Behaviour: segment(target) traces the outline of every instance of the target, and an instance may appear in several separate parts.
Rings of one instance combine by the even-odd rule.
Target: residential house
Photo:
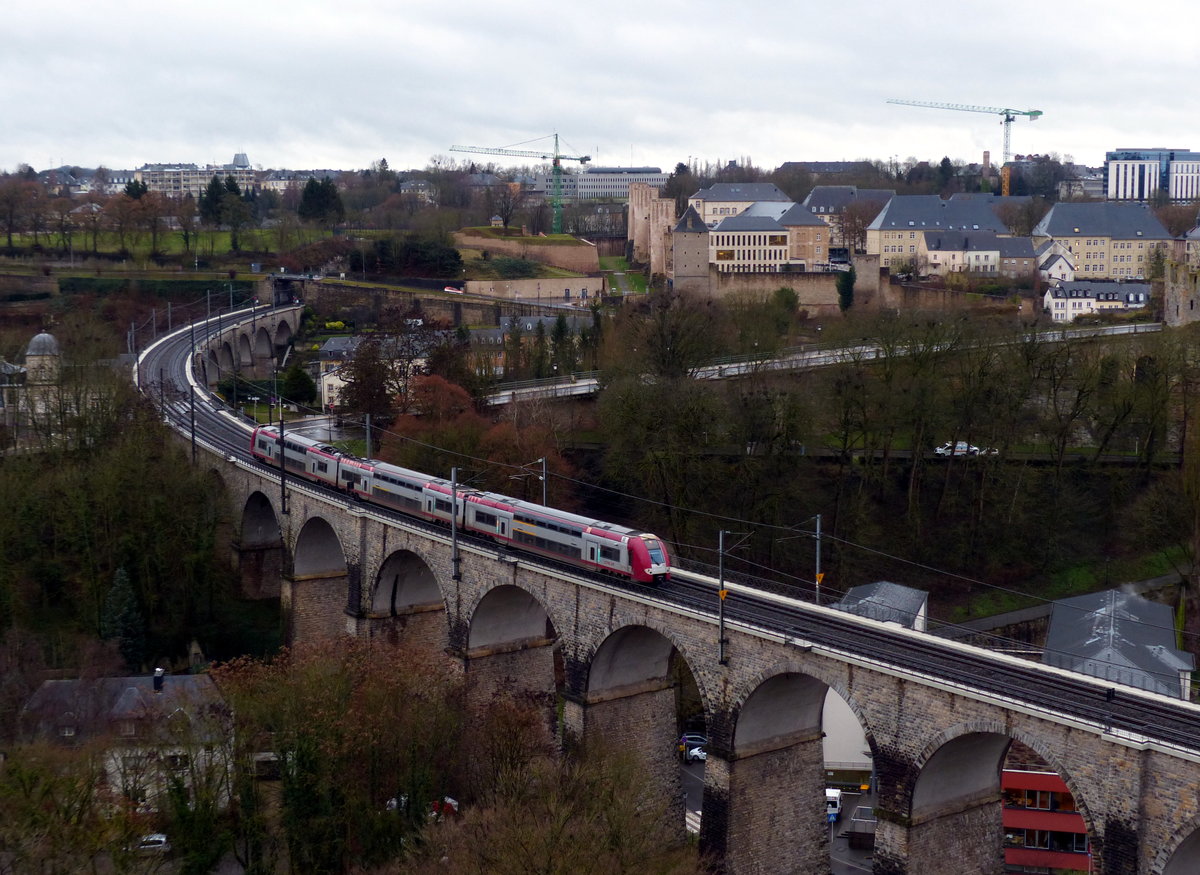
[[[1141,278],[1151,275],[1155,253],[1166,248],[1172,237],[1145,204],[1104,202],[1056,203],[1033,230],[1032,235],[1039,246],[1047,240],[1053,240],[1065,246],[1072,256],[1077,274],[1089,279],[1112,278]]]
[[[202,780],[209,791],[219,793],[220,805],[228,801],[230,758],[228,746],[231,741],[229,715],[223,697],[208,675],[167,675],[159,668],[152,677],[145,676],[44,681],[27,702],[20,715],[22,738],[71,745],[95,742],[103,744],[106,749],[104,791],[113,802],[121,801],[147,813],[162,809],[166,792],[173,779],[180,779],[189,791],[195,791]]]
[[[1001,236],[991,231],[925,231],[918,237],[917,262],[920,272],[943,276],[954,273],[964,273],[987,276],[1030,277],[1036,271],[1036,262],[1031,239]]]
[[[1078,318],[1104,312],[1122,312],[1148,307],[1150,300],[1151,286],[1147,283],[1079,280],[1075,281],[1057,281],[1045,290],[1043,297],[1044,312],[1048,313],[1054,322],[1070,322]]]
[[[688,204],[695,209],[708,227],[715,229],[717,225],[726,218],[739,215],[757,202],[782,202],[790,204],[791,200],[785,193],[772,183],[716,183],[706,189],[701,189],[689,197]]]
[[[1066,245],[1052,240],[1044,240],[1035,248],[1035,254],[1041,279],[1052,284],[1056,282],[1069,282],[1076,280],[1076,271],[1073,257]]]

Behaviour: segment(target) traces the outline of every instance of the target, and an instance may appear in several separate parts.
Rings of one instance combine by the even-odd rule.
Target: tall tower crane
[[[450,151],[485,154],[503,155],[517,157],[538,158],[544,160],[552,160],[552,195],[551,199],[552,215],[552,232],[556,234],[562,233],[562,169],[561,162],[565,160],[577,161],[584,165],[591,160],[591,156],[574,156],[561,154],[559,150],[559,139],[557,133],[553,134],[554,144],[552,152],[515,149],[452,145]]]
[[[892,104],[913,106],[972,112],[995,114],[1003,116],[1004,135],[1003,140],[1003,163],[1007,164],[1010,159],[1010,130],[1011,124],[1017,116],[1027,116],[1033,122],[1044,113],[1039,110],[1019,110],[1007,108],[1003,108],[910,100],[902,99],[888,99],[887,103]]]

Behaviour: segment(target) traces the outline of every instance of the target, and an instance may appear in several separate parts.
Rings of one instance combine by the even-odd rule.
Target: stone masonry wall
[[[281,604],[288,643],[310,643],[318,640],[336,637],[346,633],[346,618],[344,610],[346,603],[347,577],[343,576],[297,580],[285,579],[282,586]]]
[[[481,249],[492,254],[531,260],[583,274],[596,274],[600,270],[596,246],[582,241],[576,245],[563,245],[539,243],[540,238],[528,237],[501,238],[477,236],[462,232],[453,232],[452,237],[457,247]]]
[[[914,874],[944,871],[948,862],[952,860],[953,871],[983,875],[1001,875],[1004,869],[1002,846],[1003,833],[1000,802],[998,793],[995,799],[955,814],[942,817],[914,826],[910,829],[907,871]]]
[[[728,764],[729,806],[726,864],[729,875],[786,875],[798,872],[818,874],[829,872],[828,828],[825,821],[824,778],[821,740],[817,737],[785,748],[734,760]]]

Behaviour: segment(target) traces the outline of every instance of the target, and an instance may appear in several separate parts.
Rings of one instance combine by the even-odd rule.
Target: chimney
[[[153,683],[155,693],[161,693],[163,688],[165,670],[161,668],[156,668],[154,672]]]
[[[991,167],[990,156],[990,151],[986,150],[983,153],[983,170],[985,173],[989,171]]]

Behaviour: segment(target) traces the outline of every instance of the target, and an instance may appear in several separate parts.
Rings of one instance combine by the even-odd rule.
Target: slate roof
[[[720,221],[713,230],[717,232],[734,232],[763,231],[782,232],[783,228],[777,220],[768,216],[760,216],[744,213],[728,217]]]
[[[1056,299],[1083,298],[1112,301],[1119,300],[1131,307],[1145,306],[1150,301],[1151,284],[1142,282],[1078,280],[1074,281],[1057,281],[1054,286],[1047,288],[1045,294]]]
[[[852,587],[833,608],[881,622],[895,622],[912,629],[927,600],[927,592],[887,581],[878,582]]]
[[[1147,205],[1135,203],[1103,202],[1063,202],[1054,205],[1033,230],[1034,237],[1070,238],[1091,236],[1127,239],[1170,240],[1170,235]]]
[[[209,675],[168,675],[163,678],[162,692],[154,691],[154,677],[147,676],[45,681],[28,700],[21,713],[22,732],[28,737],[59,738],[65,735],[76,741],[117,732],[120,722],[133,721],[143,726],[151,726],[181,711],[191,719],[201,716],[206,710],[223,707],[223,698]]]
[[[716,183],[708,188],[699,190],[690,197],[713,202],[776,201],[787,201],[791,200],[785,193],[772,183]]]
[[[59,346],[56,339],[51,334],[43,331],[32,338],[26,350],[25,356],[56,356],[60,354]]]
[[[938,195],[899,195],[892,197],[867,230],[911,230],[934,229],[961,230],[987,230],[1007,235],[1008,231],[995,210],[1008,203],[1022,204],[1030,199],[1024,196],[997,197],[993,196],[963,197],[957,194],[944,202]]]
[[[1171,608],[1119,590],[1108,591],[1056,601],[1052,607],[1043,661],[1047,664],[1175,697],[1181,694],[1179,672],[1194,669],[1194,656],[1175,648],[1174,616]]]
[[[706,233],[710,230],[699,214],[693,207],[689,206],[673,230],[678,233]]]
[[[740,215],[746,215],[770,218],[778,220],[796,205],[790,201],[758,201],[746,208]]]
[[[799,168],[814,174],[821,175],[844,173],[860,172],[874,169],[870,161],[856,160],[854,161],[789,161],[780,166],[780,170],[784,171]]]
[[[826,226],[825,222],[815,215],[803,204],[793,204],[782,216],[779,220],[780,224],[786,227],[807,226]]]

